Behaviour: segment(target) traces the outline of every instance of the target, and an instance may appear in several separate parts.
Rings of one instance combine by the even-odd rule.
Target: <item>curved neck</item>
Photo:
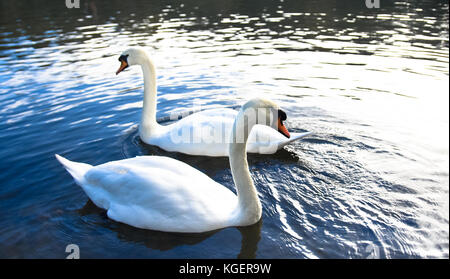
[[[229,153],[230,165],[234,182],[237,190],[239,215],[241,225],[249,225],[258,221],[261,217],[262,209],[258,194],[251,177],[248,166],[246,145],[249,134],[254,124],[250,123],[244,116],[242,110],[238,115],[234,123],[232,133],[231,142],[229,146]]]
[[[139,129],[141,137],[145,139],[149,137],[157,126],[156,118],[157,96],[157,91],[156,74],[155,67],[151,60],[147,57],[144,57],[142,62],[140,64],[143,72],[144,82],[144,91],[143,106],[141,120]]]

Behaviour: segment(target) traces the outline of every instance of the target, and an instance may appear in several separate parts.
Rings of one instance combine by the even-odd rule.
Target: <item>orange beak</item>
[[[119,68],[116,72],[116,76],[118,74],[126,68],[128,67],[127,61],[126,63],[124,60],[121,60],[121,64]]]
[[[288,138],[290,138],[290,134],[286,127],[282,122],[280,118],[278,118],[278,131]]]

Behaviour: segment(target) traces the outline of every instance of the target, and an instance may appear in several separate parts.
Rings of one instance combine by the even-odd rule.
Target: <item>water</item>
[[[449,22],[447,1],[381,1],[381,9],[367,9],[363,0],[345,1],[215,1],[81,1],[81,9],[67,9],[63,1],[24,1],[2,0],[0,4],[0,159],[0,258],[65,258],[65,246],[72,243],[79,245],[82,258],[386,258],[449,257],[449,75]],[[228,228],[204,234],[179,234],[140,230],[108,219],[104,211],[94,206],[53,156],[56,152],[70,159],[95,165],[128,157],[157,154],[178,158],[199,169],[221,184],[234,190],[227,158],[213,159],[165,152],[140,141],[137,131],[141,111],[143,84],[140,68],[132,68],[116,76],[117,58],[125,48],[137,45],[147,48],[158,66],[158,117],[163,118],[171,112],[187,112],[195,105],[205,108],[236,106],[257,95],[274,100],[288,113],[287,127],[292,131],[311,131],[315,134],[271,156],[249,155],[250,169],[263,206],[262,222],[246,228]]]

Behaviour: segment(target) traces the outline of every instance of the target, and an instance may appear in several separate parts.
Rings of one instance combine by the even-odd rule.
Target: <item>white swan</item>
[[[277,105],[269,101],[260,99],[255,99],[246,103],[239,112],[234,123],[232,131],[233,142],[229,144],[230,164],[237,195],[225,187],[210,179],[207,175],[184,163],[168,157],[152,156],[143,156],[106,163],[95,167],[82,163],[72,162],[58,155],[56,157],[95,204],[99,207],[106,209],[108,217],[116,221],[140,228],[172,232],[203,232],[231,226],[246,226],[256,223],[261,217],[262,211],[261,204],[249,172],[246,151],[246,144],[251,128],[257,124],[272,123],[278,109]],[[256,108],[266,111],[265,115],[251,113]]]
[[[226,108],[207,110],[195,113],[182,119],[171,125],[163,126],[157,123],[156,118],[157,96],[157,89],[155,67],[152,61],[144,50],[140,48],[130,48],[122,53],[118,60],[122,63],[116,73],[116,75],[131,65],[140,65],[142,69],[144,78],[144,92],[143,109],[139,129],[139,134],[142,141],[148,144],[158,146],[167,151],[174,151],[194,155],[219,156],[228,156],[228,144],[230,139],[232,126],[235,118],[238,112],[232,109]],[[312,133],[309,132],[303,133],[295,133],[289,134],[286,128],[282,132],[286,137],[269,128],[262,125],[257,125],[252,131],[248,141],[247,151],[253,153],[272,154],[286,145]]]

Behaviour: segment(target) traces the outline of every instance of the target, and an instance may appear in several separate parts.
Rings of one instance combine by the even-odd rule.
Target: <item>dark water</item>
[[[363,0],[343,1],[201,1],[81,1],[81,9],[66,9],[64,0],[44,1],[1,0],[0,5],[0,258],[65,258],[65,246],[72,243],[79,245],[82,258],[365,258],[431,258],[449,257],[449,34],[448,1],[381,1],[381,9],[367,9]],[[190,110],[194,104],[207,108],[239,105],[251,97],[260,96],[275,100],[290,115],[287,124],[291,131],[314,131],[314,135],[271,156],[249,156],[250,168],[263,205],[263,217],[261,223],[245,228],[228,228],[204,234],[178,234],[141,230],[109,220],[103,210],[96,208],[53,157],[56,152],[70,159],[95,165],[141,154],[161,154],[183,160],[229,188],[234,190],[227,158],[215,159],[168,153],[142,143],[137,134],[142,102],[142,75],[137,67],[115,76],[118,54],[133,44],[146,47],[157,63],[159,88],[158,117]]]

